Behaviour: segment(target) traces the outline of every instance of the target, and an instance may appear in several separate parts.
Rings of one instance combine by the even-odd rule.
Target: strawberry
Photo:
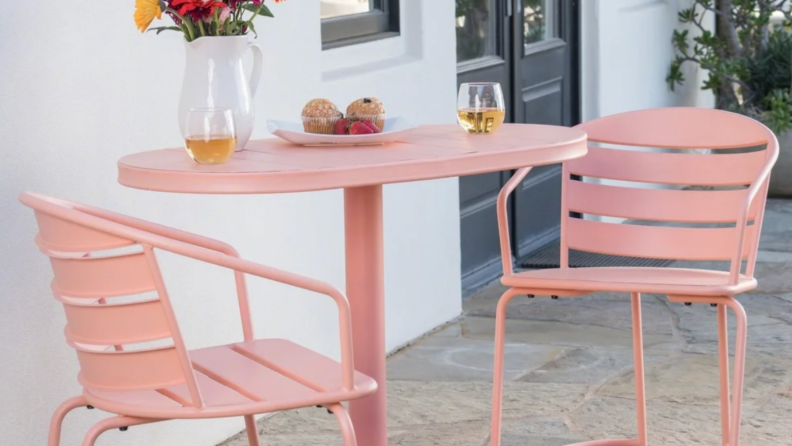
[[[350,119],[341,119],[337,121],[335,125],[334,132],[337,135],[347,135],[348,133],[348,128],[350,123]]]
[[[374,132],[372,133],[381,133],[382,131],[373,121],[369,120],[366,120],[362,122]]]
[[[362,122],[356,121],[351,124],[349,131],[349,135],[358,135],[371,134],[375,132],[368,126]]]

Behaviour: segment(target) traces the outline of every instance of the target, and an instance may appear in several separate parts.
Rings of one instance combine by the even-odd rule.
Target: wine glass
[[[464,83],[460,86],[458,100],[458,122],[468,133],[481,134],[494,133],[503,124],[505,117],[505,104],[500,84],[491,82],[477,82],[475,83]]]
[[[236,132],[233,114],[230,109],[216,108],[195,108],[188,111],[185,129],[185,148],[192,159],[201,164],[221,164],[226,162],[234,153],[237,143]]]

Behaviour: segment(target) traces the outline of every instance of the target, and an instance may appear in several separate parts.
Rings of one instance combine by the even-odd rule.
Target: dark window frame
[[[372,11],[364,13],[329,18],[321,20],[321,30],[323,50],[388,38],[398,36],[400,32],[400,21],[399,6],[400,0],[371,0]]]

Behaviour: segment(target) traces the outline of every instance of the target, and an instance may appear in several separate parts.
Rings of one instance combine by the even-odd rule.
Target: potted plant
[[[685,82],[682,66],[688,63],[696,64],[709,73],[701,89],[714,91],[717,108],[741,113],[764,122],[779,138],[780,156],[771,176],[770,191],[771,195],[792,196],[792,95],[792,40],[787,27],[792,16],[784,1],[770,0],[693,0],[692,7],[679,11],[679,21],[700,31],[694,38],[687,30],[674,30],[672,41],[677,54],[671,65],[666,79],[671,90]],[[703,21],[707,14],[713,14],[717,22],[717,32],[707,29]],[[773,23],[779,15],[784,22],[779,26]]]
[[[186,52],[186,65],[179,106],[178,119],[183,135],[187,115],[192,108],[219,108],[231,110],[236,128],[237,143],[236,150],[242,150],[253,132],[254,114],[252,98],[255,94],[262,69],[263,56],[259,46],[249,42],[249,33],[256,34],[254,20],[260,16],[273,17],[272,13],[262,0],[136,0],[134,17],[137,27],[141,32],[154,31],[158,34],[164,31],[176,31],[184,35]],[[251,79],[245,79],[242,63],[243,54],[248,50],[253,50],[254,62]],[[162,18],[163,13],[172,19],[172,25],[151,27],[153,20]],[[273,0],[277,3],[283,0]]]

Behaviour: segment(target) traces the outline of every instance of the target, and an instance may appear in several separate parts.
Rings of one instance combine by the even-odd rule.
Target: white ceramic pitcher
[[[248,36],[206,36],[186,43],[186,65],[181,94],[178,117],[181,131],[183,136],[188,112],[193,108],[226,108],[232,111],[236,127],[237,139],[237,151],[242,150],[252,134],[254,123],[254,109],[253,100],[261,75],[263,55],[258,45],[248,41]],[[247,48],[253,51],[253,67],[250,80],[245,79],[242,60]]]

